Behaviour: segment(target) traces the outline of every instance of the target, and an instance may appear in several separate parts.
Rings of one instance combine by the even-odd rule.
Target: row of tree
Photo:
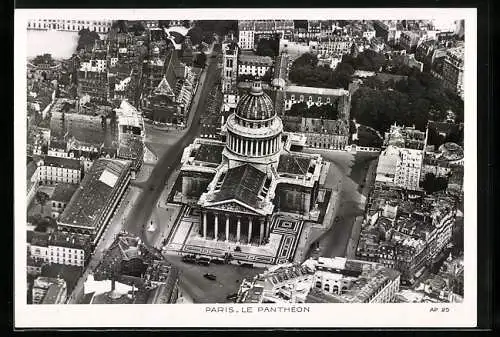
[[[338,108],[337,104],[325,104],[318,106],[314,104],[309,108],[305,102],[300,102],[292,105],[289,111],[287,111],[287,116],[296,116],[308,118],[317,118],[322,119],[335,120],[339,118]]]

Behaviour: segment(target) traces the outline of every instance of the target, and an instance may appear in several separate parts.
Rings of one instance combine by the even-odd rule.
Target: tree
[[[287,115],[292,116],[304,116],[304,114],[307,109],[307,104],[304,102],[301,102],[292,104],[290,109],[287,113]]]
[[[54,62],[54,61],[50,53],[44,53],[46,54],[36,56],[33,61],[33,64],[37,65],[44,64],[48,64],[52,65]]]
[[[144,33],[146,29],[143,23],[139,21],[138,21],[134,23],[130,29],[130,31],[134,33],[135,36],[139,36],[143,34]]]
[[[448,183],[446,178],[444,177],[437,177],[432,173],[427,173],[425,176],[421,186],[428,194],[431,194],[439,191],[446,190]]]
[[[193,27],[187,32],[187,36],[189,36],[191,41],[193,45],[197,45],[201,43],[202,41],[203,36],[203,32],[201,28],[197,26],[194,27]]]
[[[194,65],[195,67],[204,68],[206,64],[206,61],[207,57],[205,53],[201,52],[200,54],[196,55],[196,56],[194,60]]]
[[[159,20],[158,24],[159,28],[169,28],[170,26],[170,20]]]
[[[262,56],[269,56],[274,58],[275,57],[279,54],[279,39],[277,38],[272,38],[270,39],[260,39],[257,44],[256,54]]]
[[[44,192],[40,191],[37,191],[35,195],[35,199],[38,204],[39,204],[41,208],[40,213],[43,213],[43,208],[48,200],[50,199],[49,195]]]
[[[96,40],[100,40],[100,37],[98,33],[93,31],[92,32],[85,28],[79,31],[79,37],[78,41],[77,50],[85,49],[85,48],[93,46]]]
[[[126,21],[124,20],[116,20],[118,21],[114,21],[111,28],[116,30],[120,33],[127,33],[128,31],[128,26]]]

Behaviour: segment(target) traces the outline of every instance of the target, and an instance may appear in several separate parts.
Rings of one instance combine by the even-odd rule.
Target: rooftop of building
[[[58,183],[55,187],[54,191],[52,195],[51,200],[56,201],[67,203],[69,201],[79,185],[75,184],[62,183]]]
[[[49,147],[51,149],[62,150],[66,150],[67,148],[67,142],[63,140],[55,139],[51,139]]]
[[[197,161],[212,163],[217,164],[221,163],[222,159],[222,153],[224,149],[224,144],[206,143],[201,143],[199,147],[194,155],[194,160]]]
[[[50,234],[49,240],[49,244],[54,246],[65,247],[75,249],[81,249],[86,251],[90,251],[91,247],[91,240],[89,236],[76,233],[70,233],[56,231]]]
[[[50,156],[45,156],[43,159],[43,166],[51,166],[64,168],[68,169],[77,170],[81,168],[81,165],[79,160],[75,159],[60,157]]]
[[[464,173],[463,167],[460,166],[453,169],[451,174],[448,180],[448,185],[453,184],[463,185]]]
[[[104,293],[94,295],[90,304],[131,304],[134,302],[132,297],[128,294],[116,294],[116,293],[112,291]]]
[[[455,143],[449,142],[448,142],[441,145],[438,150],[439,151],[439,155],[438,159],[440,159],[448,161],[453,161],[460,160],[464,158],[464,152],[462,147]]]
[[[447,49],[447,54],[453,57],[458,59],[463,60],[464,56],[464,46],[460,46],[456,47]]]
[[[51,284],[47,290],[47,291],[41,303],[44,304],[55,304],[58,299],[63,300],[66,298],[61,296],[61,295],[64,291],[66,287],[65,285],[57,284]]]
[[[50,235],[49,233],[33,231],[27,231],[27,240],[31,239],[30,243],[34,246],[48,247],[48,243]]]
[[[262,56],[256,55],[251,52],[241,52],[239,55],[239,64],[251,64],[255,65],[272,66],[273,64],[273,60],[271,57],[267,56]]]
[[[391,127],[389,132],[386,132],[384,142],[387,145],[392,145],[401,148],[421,150],[425,147],[425,140],[426,136],[425,132],[415,129],[415,127],[410,127],[398,126],[394,124]]]
[[[109,159],[99,158],[93,164],[82,181],[80,187],[75,193],[59,219],[59,222],[74,226],[93,227],[96,225],[95,221],[100,218],[106,207],[116,189],[120,188],[125,175],[129,168],[129,162]]]
[[[310,292],[308,294],[306,298],[306,303],[344,303],[343,299],[338,297],[322,291],[316,288],[312,288]]]
[[[309,171],[313,158],[309,156],[305,156],[298,153],[284,153],[280,155],[278,167],[277,169],[278,173],[285,173],[297,175],[306,175]]]
[[[225,176],[219,191],[215,195],[213,202],[235,199],[240,201],[252,207],[257,208],[259,199],[258,196],[267,178],[266,174],[249,164],[245,164],[240,166],[228,169]]]
[[[143,140],[142,136],[127,133],[120,136],[120,141],[118,151],[118,156],[123,158],[132,159],[141,159],[143,155]]]
[[[288,85],[286,88],[286,92],[290,94],[296,93],[297,94],[311,94],[323,96],[345,96],[349,95],[349,91],[344,89],[319,88],[315,87],[298,86],[294,85]]]

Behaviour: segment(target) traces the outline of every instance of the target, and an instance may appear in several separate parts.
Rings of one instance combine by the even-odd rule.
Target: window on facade
[[[304,96],[302,95],[300,95],[300,101],[303,102],[304,100]]]
[[[309,96],[309,97],[308,101],[311,102],[312,102],[312,98],[313,100],[312,96]]]
[[[319,96],[317,101],[319,102],[317,103],[321,103],[321,99],[322,100],[320,96]]]

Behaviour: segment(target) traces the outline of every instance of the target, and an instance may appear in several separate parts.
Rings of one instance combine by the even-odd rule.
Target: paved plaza
[[[225,253],[230,253],[233,257],[235,261],[240,261],[248,263],[263,264],[270,264],[285,263],[293,259],[298,244],[298,240],[303,229],[304,222],[296,219],[289,219],[281,215],[275,215],[272,220],[270,228],[271,233],[267,244],[258,246],[253,244],[249,244],[210,239],[206,240],[199,234],[200,216],[187,207],[179,220],[174,226],[164,250],[173,254],[196,254],[214,257],[224,257]]]

